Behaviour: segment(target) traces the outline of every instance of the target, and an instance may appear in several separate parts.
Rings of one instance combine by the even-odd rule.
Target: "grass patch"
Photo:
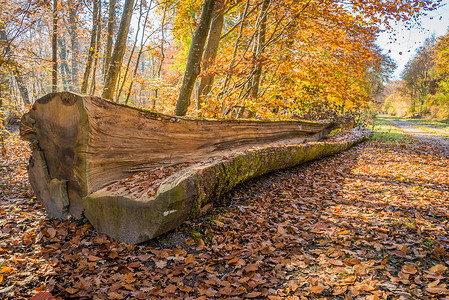
[[[412,118],[408,118],[405,120],[409,121],[413,121],[412,122],[422,125],[425,125],[437,128],[444,129],[449,129],[449,120],[445,121],[435,121],[422,119]]]
[[[400,130],[394,126],[393,126],[384,118],[377,118],[375,121],[374,132],[372,138],[373,140],[377,140],[389,143],[402,143],[410,141],[411,138],[405,134]]]
[[[418,128],[429,133],[441,136],[449,136],[449,133],[442,132],[442,131],[438,129],[447,130],[449,130],[449,121],[442,121],[428,120],[416,118],[403,118],[387,115],[386,115],[382,117],[377,120],[382,120],[388,123],[387,119],[388,120],[413,122],[416,125],[410,125],[416,128]]]

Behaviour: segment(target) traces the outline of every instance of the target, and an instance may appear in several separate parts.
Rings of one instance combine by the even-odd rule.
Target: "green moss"
[[[285,146],[268,148],[252,151],[225,161],[220,162],[201,171],[195,178],[195,188],[197,192],[197,199],[194,201],[190,218],[196,218],[201,214],[203,206],[216,201],[227,192],[237,185],[245,181],[273,171],[294,166],[305,162],[338,153],[352,145],[352,142],[345,144],[318,143],[290,146]]]
[[[192,231],[191,234],[192,237],[197,244],[202,237],[202,234],[201,233],[196,231]]]
[[[342,132],[342,128],[340,127],[338,128],[337,128],[333,130],[329,133],[327,137],[329,137],[329,138],[337,135],[341,133]]]
[[[199,217],[201,213],[201,196],[193,201],[192,209],[189,216],[189,219],[195,219]]]
[[[241,155],[204,166],[198,169],[192,169],[175,180],[161,187],[156,197],[149,198],[144,201],[123,197],[111,196],[106,192],[98,193],[93,197],[88,197],[88,217],[98,231],[105,232],[118,240],[134,243],[144,241],[175,228],[188,218],[196,218],[224,194],[242,182],[269,172],[294,166],[301,163],[339,152],[346,149],[358,141],[343,143],[312,143],[300,145],[273,147],[247,152]],[[192,228],[192,236],[196,240],[202,239],[206,244],[209,239],[204,228]],[[213,230],[213,224],[209,224],[207,228]],[[99,222],[105,222],[104,226]],[[131,233],[134,237],[128,237]]]
[[[168,210],[176,210],[181,209],[181,203],[178,199],[182,199],[185,193],[183,185],[179,185],[169,191],[169,197]]]

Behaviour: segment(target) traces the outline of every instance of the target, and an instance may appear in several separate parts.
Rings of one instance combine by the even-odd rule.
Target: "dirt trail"
[[[449,153],[449,132],[446,130],[420,124],[415,123],[410,121],[402,120],[392,120],[386,119],[390,124],[398,128],[407,134],[414,137],[428,142],[435,143],[446,146],[446,153]],[[425,129],[429,129],[428,131]]]

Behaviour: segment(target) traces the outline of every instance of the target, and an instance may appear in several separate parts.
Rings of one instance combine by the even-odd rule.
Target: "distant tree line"
[[[422,14],[438,7],[440,1],[370,0],[365,1],[255,0],[90,0],[86,1],[64,0],[0,0],[2,8],[0,12],[0,99],[2,103],[18,107],[29,104],[48,92],[66,90],[97,95],[110,100],[168,113],[218,118],[310,116],[322,116],[330,107],[333,114],[366,107],[377,97],[394,66],[388,56],[382,54],[374,42],[381,28],[391,29],[392,22],[403,21],[407,26],[417,22]]]

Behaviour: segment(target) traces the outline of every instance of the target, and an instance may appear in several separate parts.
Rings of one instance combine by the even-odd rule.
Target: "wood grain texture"
[[[119,179],[127,177],[136,172],[187,162],[195,162],[210,158],[226,155],[256,146],[263,146],[287,144],[296,144],[319,139],[329,132],[331,124],[294,121],[222,121],[182,119],[164,115],[145,112],[128,107],[120,106],[98,99],[92,98],[84,103],[89,116],[90,133],[87,158],[89,185],[89,193],[110,184]]]
[[[52,190],[57,192],[64,183],[67,187],[68,206],[64,202],[58,202],[59,214],[57,208],[51,210],[51,217],[64,218],[82,218],[85,207],[84,197],[134,173],[186,162],[197,162],[228,155],[254,147],[263,147],[296,144],[318,140],[327,135],[335,124],[329,123],[294,121],[265,121],[233,120],[223,121],[180,118],[151,112],[113,103],[96,97],[79,95],[67,92],[50,94],[36,101],[31,110],[22,117],[21,128],[21,138],[30,141],[35,153],[42,153],[42,158],[36,158],[39,162],[38,167],[47,168],[48,178],[40,181],[38,174],[45,174],[33,168],[30,172],[36,175],[30,176],[33,187],[39,186],[41,190],[50,190],[50,182],[53,182]],[[55,200],[50,201],[36,192],[40,201],[52,206]],[[57,190],[54,182],[60,183]]]
[[[161,185],[155,196],[144,195],[136,199],[129,196],[125,193],[118,195],[105,188],[86,196],[86,216],[97,230],[123,242],[134,244],[149,240],[175,228],[188,219],[197,217],[211,208],[223,195],[242,182],[276,170],[292,167],[305,162],[338,153],[366,139],[372,133],[366,130],[356,129],[344,134],[344,138],[340,137],[325,142],[313,142],[299,145],[271,146],[243,152],[226,159],[218,158],[207,163],[200,163],[178,172],[167,178]]]

